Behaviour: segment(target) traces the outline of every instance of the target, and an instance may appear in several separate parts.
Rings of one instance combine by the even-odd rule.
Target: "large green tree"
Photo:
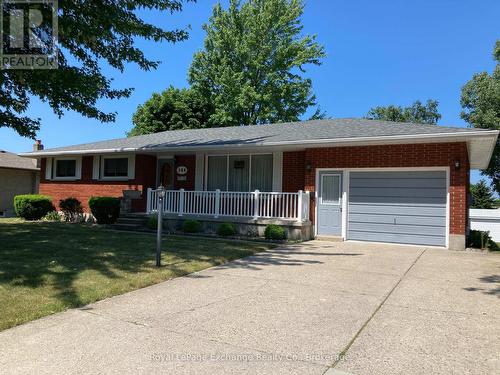
[[[370,110],[366,116],[369,119],[373,119],[400,122],[405,122],[429,124],[436,124],[441,117],[438,111],[438,101],[428,99],[425,105],[419,100],[415,101],[411,106],[405,107],[392,105],[375,107]]]
[[[316,99],[313,93],[311,80],[303,77],[307,64],[320,65],[320,61],[325,55],[324,48],[316,42],[314,35],[302,35],[301,17],[304,7],[302,0],[248,0],[244,2],[237,0],[230,0],[228,9],[224,9],[219,3],[214,8],[208,23],[204,25],[206,36],[203,49],[195,54],[189,72],[189,81],[193,88],[214,103],[214,112],[210,117],[210,123],[220,126],[242,125],[294,121],[298,120],[309,108],[316,105]],[[313,117],[322,117],[318,109]]]
[[[470,192],[472,197],[472,201],[471,208],[484,209],[492,209],[495,203],[495,199],[492,192],[490,188],[486,183],[485,180],[481,180],[476,184],[470,184]]]
[[[462,89],[461,102],[463,109],[461,116],[470,126],[478,128],[492,129],[496,130],[500,129],[500,40],[498,40],[495,46],[493,56],[497,62],[496,66],[491,74],[484,72],[474,74],[471,80],[466,83]],[[500,194],[500,143],[498,140],[488,168],[482,171],[483,175],[489,176],[491,178],[496,191]]]
[[[151,98],[142,105],[139,106],[132,119],[134,126],[127,136],[132,136],[159,132],[163,131],[205,127],[208,125],[210,116],[213,112],[213,107],[210,102],[199,93],[191,89],[178,89],[171,86],[166,90],[161,93],[154,93]]]
[[[149,60],[137,46],[137,39],[174,42],[181,41],[188,37],[186,31],[181,29],[167,30],[147,22],[139,16],[145,10],[158,10],[165,13],[181,11],[185,0],[59,0],[58,23],[60,48],[58,54],[59,68],[52,70],[0,70],[0,127],[10,127],[21,135],[34,138],[40,127],[40,119],[25,115],[32,97],[36,97],[49,104],[55,113],[61,117],[66,110],[73,110],[87,117],[106,122],[114,121],[116,113],[105,113],[97,107],[97,102],[101,99],[117,99],[127,97],[131,94],[131,88],[124,87],[116,88],[112,85],[112,80],[104,74],[100,67],[102,62],[122,72],[126,63],[134,63],[144,70],[156,69],[158,62]]]

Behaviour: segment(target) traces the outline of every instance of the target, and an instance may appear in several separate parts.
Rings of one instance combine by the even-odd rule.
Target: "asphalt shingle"
[[[114,149],[140,149],[150,151],[172,147],[178,148],[180,147],[191,148],[215,146],[274,145],[278,143],[297,143],[301,141],[343,139],[351,138],[378,137],[412,135],[432,135],[436,134],[477,132],[479,129],[473,129],[409,123],[401,123],[385,121],[362,119],[327,119],[298,122],[262,125],[197,129],[170,131],[134,137],[116,139],[57,148],[47,149],[41,152],[86,151],[96,151]]]
[[[35,160],[21,157],[13,153],[8,152],[0,149],[0,168],[24,169],[31,170],[39,170],[35,164]]]

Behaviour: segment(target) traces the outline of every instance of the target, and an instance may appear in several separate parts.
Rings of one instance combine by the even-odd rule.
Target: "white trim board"
[[[350,172],[365,172],[390,171],[394,172],[417,171],[446,171],[446,224],[445,228],[446,234],[445,247],[449,248],[450,228],[450,167],[412,167],[408,168],[402,167],[380,167],[378,168],[316,168],[315,183],[315,199],[314,216],[315,220],[314,227],[314,233],[315,237],[318,236],[317,230],[318,226],[318,212],[317,208],[319,196],[318,196],[319,176],[320,172],[330,171],[335,172],[343,172],[344,181],[343,185],[342,220],[342,239],[347,242],[348,216],[348,212]]]
[[[277,152],[273,152],[273,175],[272,190],[275,192],[282,192],[283,164],[283,152],[279,151]]]
[[[195,165],[195,190],[203,190],[204,186],[204,172],[205,168],[204,166],[205,162],[205,158],[204,154],[201,153],[197,153],[195,157],[196,158]]]
[[[348,240],[345,240],[345,242],[350,243],[367,244],[388,245],[394,246],[409,247],[419,248],[422,249],[423,247],[427,249],[441,249],[439,250],[445,249],[441,246],[429,245],[418,245],[414,244],[398,243],[383,242],[373,241]]]

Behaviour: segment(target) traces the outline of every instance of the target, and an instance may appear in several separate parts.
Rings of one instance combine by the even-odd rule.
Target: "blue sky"
[[[425,101],[429,98],[438,100],[442,117],[440,125],[463,126],[467,125],[460,119],[460,89],[475,72],[492,71],[494,64],[491,55],[495,40],[500,39],[500,2],[496,0],[435,0],[401,1],[392,0],[360,1],[307,0],[303,17],[304,33],[316,34],[318,41],[326,47],[327,56],[320,67],[309,67],[306,75],[312,79],[319,104],[331,117],[362,117],[372,106],[392,104],[408,105],[417,99]],[[38,135],[47,148],[121,137],[132,127],[131,118],[137,106],[147,100],[153,92],[162,90],[171,85],[178,87],[186,86],[187,70],[194,52],[203,46],[204,33],[201,27],[208,19],[216,0],[198,0],[198,3],[188,3],[183,12],[174,15],[149,12],[144,15],[147,20],[166,28],[191,26],[190,39],[178,44],[138,42],[149,58],[163,62],[157,71],[143,72],[132,65],[128,66],[123,74],[105,67],[106,73],[115,78],[115,87],[134,87],[135,91],[130,98],[117,101],[102,101],[99,106],[106,111],[114,111],[118,114],[116,123],[104,124],[83,117],[75,113],[69,113],[59,119],[46,104],[33,99],[28,115],[42,118],[42,128]],[[19,136],[11,130],[0,128],[0,149],[18,152],[30,150],[33,141]],[[473,173],[473,180],[477,180],[479,174]]]

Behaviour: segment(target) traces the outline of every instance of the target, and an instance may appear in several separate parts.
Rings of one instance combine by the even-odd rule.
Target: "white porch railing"
[[[258,190],[251,192],[203,191],[189,191],[182,189],[180,190],[167,190],[163,203],[163,212],[167,214],[208,216],[213,218],[224,217],[271,218],[285,219],[299,221],[309,220],[309,213],[310,197],[309,192],[299,191],[295,193],[279,192],[259,192]],[[158,203],[157,190],[147,189],[147,213],[156,212]]]

